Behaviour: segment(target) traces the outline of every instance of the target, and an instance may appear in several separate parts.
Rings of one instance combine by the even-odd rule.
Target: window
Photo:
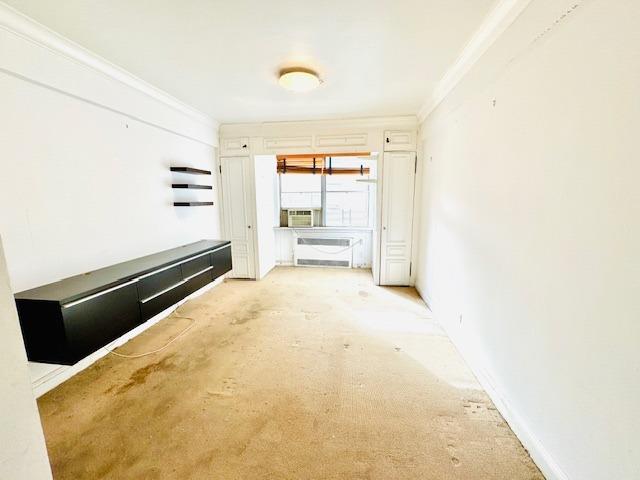
[[[321,175],[295,174],[280,174],[281,201],[281,209],[321,209]]]
[[[371,169],[372,175],[348,174],[336,174],[284,173],[280,173],[280,203],[282,212],[281,223],[285,227],[287,222],[286,209],[315,209],[314,220],[314,226],[341,227],[369,227],[372,223],[371,205],[375,205],[374,197],[376,188],[374,183],[366,180],[375,177],[375,161],[366,160],[358,157],[348,158],[333,158],[334,169],[337,165],[344,169],[351,168],[358,171],[362,165]]]
[[[356,182],[361,177],[357,175],[339,175],[335,176],[326,176],[325,226],[349,226],[366,227],[369,223],[369,192],[370,184],[366,183]]]

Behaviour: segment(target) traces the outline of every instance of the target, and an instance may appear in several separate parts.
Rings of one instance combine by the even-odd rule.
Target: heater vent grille
[[[335,246],[350,247],[350,239],[338,238],[302,238],[298,237],[297,240],[297,245],[305,245],[328,246]]]
[[[346,260],[329,260],[307,259],[298,259],[297,265],[304,266],[320,266],[343,267],[350,267],[350,262]]]
[[[295,238],[294,253],[294,265],[299,266],[323,266],[351,268],[353,253],[352,248],[353,242],[351,238],[302,237]]]

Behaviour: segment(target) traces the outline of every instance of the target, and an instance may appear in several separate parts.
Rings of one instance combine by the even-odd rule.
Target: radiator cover
[[[334,267],[351,268],[353,256],[352,249],[352,238],[298,237],[295,237],[294,254],[294,265],[299,266]]]

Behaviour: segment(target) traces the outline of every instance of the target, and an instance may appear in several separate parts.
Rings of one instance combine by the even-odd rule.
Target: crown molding
[[[0,1],[0,27],[31,42],[48,49],[86,67],[105,75],[158,101],[183,114],[187,115],[192,119],[215,129],[219,125],[211,117],[179,100],[166,92],[148,83],[125,70],[30,18]]]
[[[425,102],[419,111],[418,117],[421,124],[426,118],[446,97],[471,69],[474,65],[502,34],[518,17],[532,0],[498,0],[464,48],[461,53],[436,86],[431,97]]]

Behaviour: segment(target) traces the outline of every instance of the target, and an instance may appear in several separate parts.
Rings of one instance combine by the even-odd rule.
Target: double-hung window
[[[368,181],[375,168],[370,168],[371,160],[355,158],[338,158],[332,159],[332,174],[328,173],[326,161],[323,170],[317,170],[318,173],[280,172],[280,206],[283,213],[290,209],[313,209],[315,218],[314,225],[332,227],[371,227],[371,209],[374,204],[375,182]],[[349,173],[344,173],[339,170],[349,169]],[[283,227],[286,216],[282,215]],[[360,169],[367,174],[357,173]]]
[[[322,205],[321,201],[322,193],[321,183],[322,175],[296,174],[280,174],[280,201],[282,209],[320,209]]]
[[[327,176],[325,184],[326,188],[324,211],[325,226],[348,227],[366,227],[369,223],[369,201],[371,184],[367,183],[358,182],[359,176],[353,175],[338,175],[336,176]]]

